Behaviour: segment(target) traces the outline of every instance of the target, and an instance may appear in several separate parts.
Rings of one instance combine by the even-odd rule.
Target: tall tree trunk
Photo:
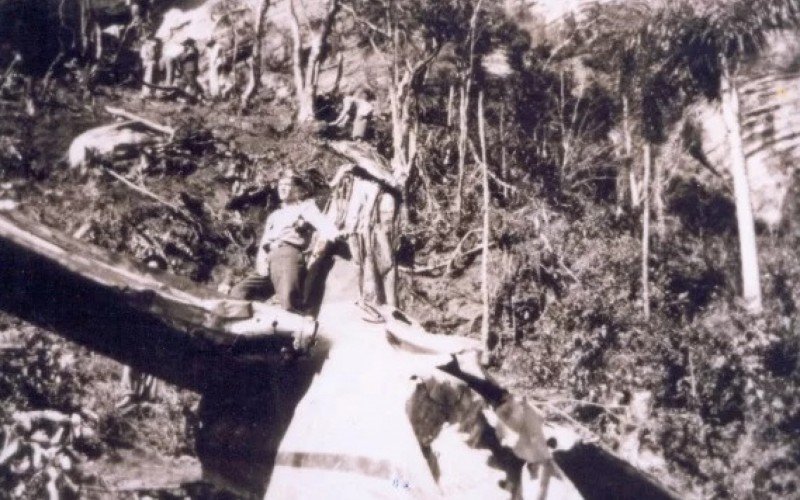
[[[449,86],[448,95],[447,108],[446,123],[448,130],[452,126],[453,118],[453,109],[455,93],[455,88],[452,82]]]
[[[501,147],[501,179],[507,183],[503,185],[503,195],[506,200],[509,198],[510,194],[509,184],[507,184],[509,180],[509,171],[507,163],[507,155],[505,139],[505,105],[501,103],[501,109],[499,121],[499,131]]]
[[[625,94],[622,98],[623,112],[623,145],[628,178],[628,184],[631,208],[638,208],[641,201],[640,192],[640,185],[637,180],[634,165],[632,147],[632,137],[630,121],[630,106],[628,97]],[[623,198],[621,193],[619,199]]]
[[[659,244],[664,240],[666,231],[665,216],[665,211],[663,195],[664,182],[663,161],[659,161],[657,153],[652,155],[653,175],[652,192],[656,218],[656,232]]]
[[[298,123],[308,123],[316,118],[314,105],[317,93],[320,68],[326,57],[325,46],[332,29],[334,20],[339,8],[339,0],[327,0],[326,5],[327,9],[324,17],[319,20],[319,26],[311,31],[307,49],[303,46],[299,19],[296,11],[295,0],[289,0],[290,16],[290,26],[292,38],[293,57],[292,68],[298,109],[296,118]],[[307,50],[307,56],[304,61],[303,54]]]
[[[481,269],[482,320],[481,325],[481,338],[484,350],[484,361],[488,361],[488,356],[491,351],[491,343],[489,325],[490,306],[489,301],[488,266],[489,256],[489,218],[490,201],[488,169],[486,150],[484,104],[484,94],[481,90],[478,99],[478,109],[479,129],[481,149],[483,204],[482,258]]]
[[[91,29],[90,23],[91,7],[89,0],[79,0],[80,18],[80,53],[83,58],[88,57],[90,49]]]
[[[465,82],[460,88],[459,93],[459,134],[457,143],[458,163],[456,200],[455,205],[456,214],[460,221],[462,209],[463,184],[465,168],[466,144],[468,129],[469,83]]]
[[[642,225],[642,244],[641,277],[642,293],[643,313],[646,320],[650,319],[649,272],[649,250],[650,228],[650,198],[649,194],[652,155],[651,147],[650,143],[645,142],[643,149],[643,164],[644,168],[643,181],[643,192]]]
[[[725,62],[721,82],[721,107],[723,119],[725,123],[728,146],[730,153],[730,169],[733,180],[740,248],[743,300],[747,311],[754,314],[762,311],[762,298],[759,273],[758,256],[753,214],[751,205],[749,184],[746,169],[746,162],[742,140],[739,112],[739,101],[737,89],[726,60]]]
[[[263,42],[266,20],[266,14],[270,5],[270,0],[260,0],[257,12],[255,14],[255,37],[251,62],[249,66],[249,79],[248,84],[242,95],[241,102],[242,108],[247,107],[251,99],[260,86],[261,75],[262,71],[262,54]],[[236,56],[234,53],[234,62]]]
[[[482,0],[477,0],[470,20],[469,31],[469,41],[468,64],[466,73],[463,78],[462,84],[460,90],[459,113],[458,161],[458,173],[456,199],[455,208],[457,217],[460,222],[463,200],[463,183],[465,171],[466,142],[468,131],[468,113],[472,82],[474,58],[474,54],[476,39],[475,35],[479,13],[481,8]]]

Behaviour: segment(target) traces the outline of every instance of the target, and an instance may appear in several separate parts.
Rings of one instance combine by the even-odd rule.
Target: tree
[[[466,63],[466,68],[462,70],[459,92],[459,133],[457,141],[458,160],[458,173],[455,209],[457,216],[461,218],[466,148],[466,144],[468,132],[469,104],[473,78],[477,22],[481,7],[482,0],[477,0],[474,10],[470,18],[469,30],[467,42],[468,48]]]
[[[490,204],[489,177],[486,150],[485,112],[484,107],[484,93],[481,89],[478,99],[478,121],[479,129],[482,178],[483,208],[482,240],[481,283],[482,314],[481,331],[481,339],[484,350],[482,363],[488,364],[491,345],[489,322],[490,307],[489,300],[489,275],[488,270],[490,254],[489,249],[490,227]]]
[[[765,46],[769,31],[783,29],[796,29],[800,24],[800,0],[730,0],[705,6],[686,3],[673,14],[685,27],[674,33],[669,40],[676,67],[688,73],[693,84],[709,99],[719,99],[722,116],[725,124],[730,157],[729,169],[733,180],[740,248],[743,299],[748,312],[757,313],[763,310],[756,238],[742,137],[739,109],[739,96],[736,83],[737,70],[751,57],[760,53]]]
[[[290,14],[290,24],[292,40],[292,55],[293,61],[292,68],[298,109],[296,118],[298,123],[307,123],[315,119],[315,110],[314,106],[317,95],[319,78],[321,65],[327,58],[329,51],[327,41],[332,30],[336,15],[340,7],[339,0],[327,0],[323,3],[321,12],[304,10],[305,16],[308,20],[307,25],[307,40],[304,44],[301,24],[296,3],[303,5],[302,0],[289,0]]]
[[[667,122],[661,112],[668,103],[682,97],[688,100],[699,92],[709,100],[719,100],[730,154],[729,169],[733,180],[739,237],[743,296],[746,310],[755,313],[760,312],[762,307],[757,248],[739,114],[739,99],[736,83],[736,70],[750,57],[758,54],[766,44],[768,31],[797,27],[800,22],[800,2],[796,0],[757,1],[730,0],[714,2],[708,5],[683,1],[652,7],[646,2],[636,3],[637,9],[628,10],[633,16],[621,17],[622,2],[608,7],[606,19],[612,19],[607,28],[618,54],[627,54],[633,49],[634,75],[646,68],[647,79],[639,83],[641,89],[644,135],[658,136]]]
[[[423,90],[426,74],[446,43],[464,39],[469,18],[472,13],[472,5],[455,0],[412,0],[401,5],[392,0],[354,0],[345,8],[354,18],[361,31],[363,38],[380,57],[385,66],[389,81],[388,93],[392,130],[392,156],[391,163],[394,174],[404,184],[410,176],[418,153],[418,100]]]
[[[243,109],[247,106],[252,97],[259,88],[260,84],[262,69],[262,55],[263,41],[265,32],[266,14],[270,5],[270,0],[259,0],[256,8],[251,7],[255,20],[255,34],[252,56],[249,69],[249,79],[248,84],[242,95],[241,102]],[[236,55],[235,52],[233,57],[235,62]]]
[[[658,216],[658,236],[663,239],[663,205],[660,184],[662,167],[653,153],[657,144],[663,142],[666,136],[664,131],[669,122],[663,109],[675,104],[669,101],[675,98],[675,82],[668,77],[672,75],[664,70],[669,56],[662,41],[668,36],[669,24],[665,23],[662,13],[645,2],[636,3],[618,2],[608,5],[595,5],[589,17],[596,34],[591,40],[594,62],[599,68],[614,76],[622,111],[623,159],[628,170],[631,208],[637,208],[642,201],[641,272],[641,286],[643,313],[646,320],[650,318],[649,267],[651,229],[651,208],[655,205]],[[632,136],[634,129],[642,140],[642,191],[640,199],[636,178]],[[636,115],[640,118],[633,125],[630,118]]]

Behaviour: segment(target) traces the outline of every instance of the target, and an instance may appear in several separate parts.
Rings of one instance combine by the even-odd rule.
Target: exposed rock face
[[[770,50],[749,70],[749,74],[739,80],[740,114],[753,209],[756,218],[771,228],[776,228],[781,221],[785,201],[800,152],[800,101],[800,74],[797,70],[797,61],[800,54],[797,42],[787,36],[776,35],[771,38]],[[725,176],[730,159],[726,139],[726,131],[719,106],[715,103],[704,102],[695,106],[687,115],[700,132],[703,152],[713,167]]]

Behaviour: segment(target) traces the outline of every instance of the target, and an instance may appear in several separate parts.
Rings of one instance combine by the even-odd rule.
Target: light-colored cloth
[[[337,238],[339,232],[335,225],[320,211],[313,199],[309,199],[299,203],[287,204],[271,213],[266,221],[256,258],[256,272],[262,276],[269,276],[268,248],[276,248],[282,245],[293,246],[302,252],[308,249],[312,234],[316,230],[319,240],[323,242],[331,242]]]
[[[146,39],[143,43],[140,49],[140,55],[143,67],[143,81],[148,84],[155,84],[156,72],[158,67],[160,56],[160,42],[155,39]],[[148,96],[152,94],[152,88],[147,85],[142,85],[142,96]]]
[[[333,123],[334,126],[343,127],[352,119],[352,126],[351,137],[354,139],[365,139],[368,132],[368,129],[375,111],[374,105],[367,100],[351,96],[346,96],[343,101],[341,113]]]

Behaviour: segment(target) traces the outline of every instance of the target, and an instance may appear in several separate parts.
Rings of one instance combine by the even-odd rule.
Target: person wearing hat
[[[282,205],[268,216],[258,248],[255,265],[255,271],[232,288],[230,294],[234,298],[245,300],[260,299],[264,300],[275,294],[281,306],[288,311],[300,312],[304,309],[303,298],[303,283],[306,271],[305,253],[309,251],[313,233],[316,232],[317,240],[311,252],[311,259],[319,258],[331,243],[339,237],[339,230],[318,208],[313,198],[305,196],[305,190],[299,177],[293,170],[286,170],[278,180],[277,192]]]

